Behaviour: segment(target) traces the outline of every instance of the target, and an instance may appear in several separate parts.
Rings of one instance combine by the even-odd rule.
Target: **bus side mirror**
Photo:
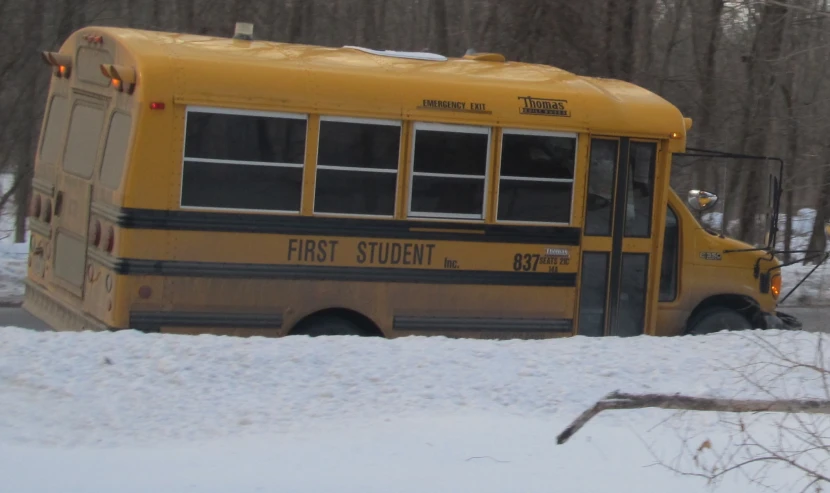
[[[710,209],[715,206],[718,200],[718,196],[712,193],[701,190],[690,190],[688,194],[688,202],[691,208],[699,212],[702,212]]]

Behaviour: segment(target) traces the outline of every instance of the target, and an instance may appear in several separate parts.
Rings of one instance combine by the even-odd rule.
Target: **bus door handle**
[[[59,216],[62,208],[63,195],[63,191],[58,191],[55,198],[54,211],[54,216]]]

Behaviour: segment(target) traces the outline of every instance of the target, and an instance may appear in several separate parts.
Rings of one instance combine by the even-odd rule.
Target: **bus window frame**
[[[623,224],[623,239],[649,239],[653,236],[654,230],[654,219],[656,208],[655,200],[656,190],[657,166],[658,168],[661,151],[660,141],[658,140],[643,138],[630,138],[628,162],[628,175],[632,180],[626,184],[625,191],[625,198],[622,205],[625,210]],[[629,200],[633,198],[630,193],[635,190],[633,187],[633,166],[631,160],[631,150],[635,144],[649,144],[654,146],[654,152],[650,161],[648,177],[649,181],[649,198],[648,219],[647,223],[648,227],[645,235],[628,235],[627,232],[628,223],[627,208],[629,204]]]
[[[494,189],[495,198],[494,205],[494,221],[500,224],[535,225],[544,226],[569,226],[573,224],[575,191],[578,168],[579,146],[580,142],[578,133],[537,130],[504,127],[502,130],[499,143],[499,153],[498,157],[496,185]],[[574,178],[569,180],[559,179],[538,179],[539,182],[564,183],[569,182],[571,185],[569,219],[568,222],[519,221],[515,220],[498,220],[498,209],[499,201],[501,197],[500,188],[502,177],[502,164],[503,142],[504,134],[513,135],[543,136],[573,138],[575,142],[574,153]],[[533,181],[535,180],[529,179],[526,181]]]
[[[129,165],[129,158],[133,145],[133,136],[136,126],[136,121],[132,114],[126,110],[115,108],[110,113],[109,117],[106,122],[106,134],[103,141],[103,146],[97,172],[97,181],[103,187],[109,190],[114,191],[120,189]],[[123,115],[130,119],[130,125],[126,140],[124,156],[121,165],[120,177],[118,181],[118,185],[113,188],[108,183],[104,183],[103,177],[104,165],[106,159],[109,146],[109,138],[111,134],[113,121],[117,115]]]
[[[69,95],[55,92],[49,99],[43,121],[37,149],[36,159],[44,164],[57,167],[58,163],[62,162],[65,143],[68,133],[71,114],[73,106]],[[66,112],[64,124],[58,135],[58,140],[55,144],[57,148],[55,159],[48,161],[43,159],[43,148],[46,142],[47,132],[53,113],[55,100],[60,98],[64,100],[66,107]]]
[[[413,121],[411,128],[411,137],[408,164],[407,214],[405,218],[409,219],[439,221],[444,220],[450,220],[479,223],[485,223],[488,216],[488,198],[492,165],[492,146],[494,127],[482,125],[452,124],[418,121]],[[486,158],[483,180],[482,212],[480,216],[469,214],[416,212],[413,215],[412,206],[412,193],[415,174],[415,157],[417,132],[419,129],[445,132],[487,135]],[[459,175],[446,174],[445,177],[458,177]],[[474,178],[466,175],[462,178]]]
[[[78,97],[76,94],[72,99],[67,128],[64,137],[59,169],[60,172],[84,180],[94,180],[103,155],[102,150],[102,143],[105,136],[106,125],[109,121],[108,116],[109,112],[108,103],[105,99],[98,97]],[[69,154],[73,125],[72,125],[76,109],[80,107],[84,107],[95,110],[100,110],[101,116],[101,127],[98,134],[94,157],[87,176],[66,168],[67,157]]]
[[[399,183],[401,171],[400,164],[404,149],[404,120],[366,118],[325,115],[320,115],[318,121],[314,177],[314,184],[311,210],[314,217],[347,217],[381,219],[393,219],[397,217],[400,187]],[[331,212],[319,212],[315,210],[317,194],[317,181],[319,169],[341,171],[360,171],[384,173],[391,174],[393,170],[368,168],[346,167],[326,165],[321,165],[319,161],[320,135],[323,121],[360,124],[395,126],[400,127],[398,157],[394,171],[396,179],[393,211],[392,215],[339,213]]]
[[[301,215],[303,199],[303,186],[307,165],[305,161],[309,144],[310,120],[309,113],[296,113],[256,110],[236,109],[198,105],[188,105],[185,109],[183,132],[181,138],[182,149],[181,154],[179,199],[178,204],[180,210],[191,210],[221,212],[236,212],[266,214]],[[272,118],[281,118],[301,120],[306,122],[305,146],[303,164],[283,163],[276,167],[303,169],[300,191],[300,206],[297,211],[285,210],[234,208],[195,206],[182,204],[184,182],[184,171],[186,144],[188,116],[191,112],[199,113],[222,114],[241,116],[250,116]],[[269,163],[221,160],[198,158],[188,158],[198,162],[267,166]],[[272,167],[276,163],[270,163]]]
[[[659,241],[664,242],[663,247],[665,250],[665,234],[667,227],[669,211],[674,215],[676,223],[676,251],[673,264],[675,269],[673,296],[671,299],[661,299],[662,293],[661,289],[663,269],[663,253],[660,260],[660,275],[657,288],[658,294],[658,303],[665,304],[672,304],[678,302],[681,296],[681,271],[683,263],[682,258],[683,254],[682,250],[683,244],[683,229],[681,226],[681,219],[680,215],[671,204],[667,203],[666,206],[667,211],[663,231],[663,236]]]

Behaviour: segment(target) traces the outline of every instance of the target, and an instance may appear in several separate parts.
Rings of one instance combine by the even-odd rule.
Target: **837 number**
[[[540,256],[539,254],[524,254],[518,253],[514,255],[513,267],[514,271],[535,271],[538,265]]]

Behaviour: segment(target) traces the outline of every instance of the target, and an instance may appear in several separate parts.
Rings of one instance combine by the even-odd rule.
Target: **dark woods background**
[[[830,15],[826,0],[509,0],[0,0],[0,167],[0,173],[15,175],[14,183],[0,192],[0,209],[16,212],[17,240],[23,239],[33,153],[39,130],[50,74],[39,58],[39,51],[56,49],[75,28],[94,24],[230,36],[236,20],[255,23],[255,38],[336,46],[354,44],[387,49],[426,50],[459,57],[469,48],[503,53],[511,60],[548,63],[583,75],[619,78],[639,84],[665,97],[694,119],[689,145],[752,154],[778,155],[787,159],[782,210],[790,218],[803,207],[818,210],[812,247],[825,248],[824,222],[830,215],[830,140],[827,136],[830,129]],[[700,185],[728,197],[730,218],[738,220],[734,234],[746,240],[762,240],[751,215],[766,202],[761,188],[767,179],[764,168],[748,165],[727,167],[726,187],[722,188],[719,168],[712,164],[674,170],[673,181],[681,189]],[[788,245],[792,237],[788,227],[783,236]]]

